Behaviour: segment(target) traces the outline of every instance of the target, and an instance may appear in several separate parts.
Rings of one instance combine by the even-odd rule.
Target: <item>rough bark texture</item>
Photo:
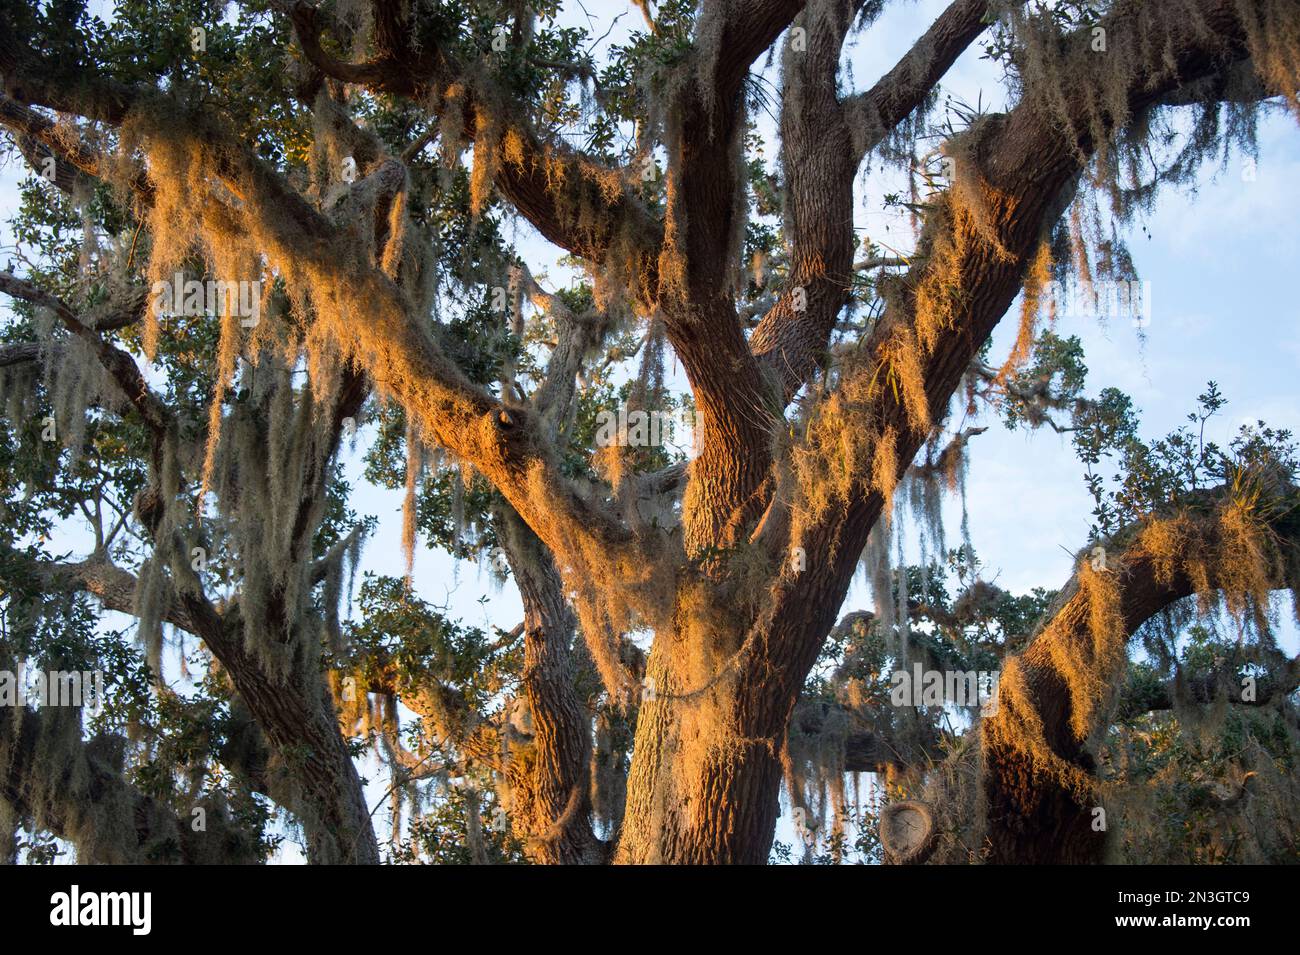
[[[548,551],[516,514],[503,512],[497,519],[525,609],[523,687],[531,718],[532,738],[527,762],[507,769],[515,778],[514,827],[534,861],[543,864],[597,864],[606,861],[606,848],[591,829],[591,715],[577,692],[578,671],[574,642],[576,621],[564,598],[562,582]]]
[[[496,108],[503,91],[434,44],[416,45],[401,4],[375,4],[375,58],[362,64],[340,61],[322,47],[320,12],[299,0],[278,5],[291,17],[318,88],[328,77],[421,104],[456,87],[465,99],[465,135],[510,136],[516,153],[497,172],[497,191],[549,241],[599,267],[612,255],[627,256],[636,307],[661,319],[699,410],[702,445],[686,476],[679,529],[629,525],[603,488],[570,479],[561,464],[552,401],[568,404],[569,383],[546,388],[540,404],[502,403],[473,383],[441,348],[395,278],[359,252],[348,224],[333,221],[217,121],[192,107],[175,107],[187,121],[145,131],[205,157],[207,175],[258,213],[243,224],[215,194],[204,208],[204,228],[250,231],[268,257],[312,278],[322,328],[376,389],[400,402],[420,432],[478,470],[507,501],[508,553],[526,607],[524,688],[534,726],[531,763],[519,778],[527,806],[521,825],[539,862],[596,862],[608,855],[591,828],[590,714],[575,690],[574,620],[564,595],[598,573],[654,626],[616,861],[762,864],[769,854],[777,818],[783,741],[803,684],[837,618],[860,554],[887,501],[874,465],[830,493],[830,503],[795,514],[802,500],[784,484],[781,440],[788,405],[822,365],[853,280],[853,181],[863,156],[911,113],[984,27],[986,3],[956,0],[876,87],[846,100],[837,91],[842,44],[861,5],[840,0],[704,4],[686,78],[672,96],[663,220],[639,198],[629,170],[609,170],[568,146],[547,142],[522,117]],[[921,394],[880,387],[864,422],[898,440],[890,449],[900,478],[933,429],[959,383],[1021,288],[1027,265],[1071,197],[1098,136],[1143,109],[1247,60],[1246,37],[1237,2],[1201,0],[1203,31],[1120,2],[1104,21],[1114,38],[1152,29],[1123,97],[1126,115],[1104,115],[1086,83],[1059,91],[1064,118],[1031,94],[1006,114],[983,117],[960,136],[960,186],[932,212],[909,271],[883,286],[887,307],[844,371],[847,384],[863,385],[894,369],[899,341],[915,343]],[[359,784],[317,673],[297,673],[286,686],[268,679],[204,599],[173,608],[213,649],[276,750],[299,779],[313,862],[374,862],[378,855]],[[738,235],[744,224],[741,173],[745,78],[753,62],[792,23],[806,31],[807,49],[785,51],[781,120],[790,281],[747,341],[737,306]],[[59,143],[19,100],[117,126],[162,96],[102,77],[66,75],[7,36],[0,40],[0,70],[16,103],[0,102],[0,121],[50,150]],[[1033,828],[1032,854],[1090,858],[1097,839],[1076,830],[1075,808],[1049,789],[1027,790],[1019,756],[994,740],[990,749],[998,852]],[[1024,661],[1046,723],[1068,722],[1056,678],[1033,647]],[[767,569],[760,586],[731,574],[725,556],[743,548]],[[143,382],[129,381],[136,409],[160,434],[168,429]],[[653,576],[674,582],[669,609],[649,607],[636,590]],[[377,156],[367,185],[404,179],[402,161]],[[557,352],[555,371],[572,376],[583,351],[571,342]],[[1061,757],[1088,770],[1086,753],[1054,734]],[[955,276],[958,292],[949,312],[937,318],[920,303],[947,298]],[[309,505],[324,478],[314,474],[296,539],[312,532]],[[806,549],[808,567],[790,568],[790,547]],[[96,157],[77,154],[73,165],[94,176]],[[1086,31],[1061,40],[1069,48],[1090,42]]]
[[[1129,662],[1125,653],[1112,658],[1098,657],[1087,595],[1074,577],[1064,589],[1040,631],[1017,660],[1026,692],[1023,696],[1001,687],[998,712],[985,720],[982,729],[988,844],[993,862],[1027,864],[1095,864],[1104,861],[1107,833],[1096,822],[1094,735],[1108,726],[1122,700],[1120,696]],[[1193,580],[1181,569],[1164,578],[1154,558],[1139,542],[1128,547],[1114,562],[1113,574],[1124,642],[1157,613],[1197,592]],[[1073,689],[1060,661],[1085,661],[1108,691],[1106,699],[1088,713],[1086,726],[1080,728],[1073,719]],[[1268,529],[1291,548],[1300,536],[1300,526],[1286,513]],[[1294,683],[1300,664],[1293,660],[1283,671],[1281,687],[1270,685],[1251,702],[1257,706]],[[1042,725],[1042,741],[1053,758],[1045,759],[1019,729],[1027,718]],[[1143,711],[1169,705],[1167,699],[1143,700]],[[1272,582],[1278,587],[1289,586],[1283,575]],[[1212,576],[1208,585],[1216,590],[1221,582]]]

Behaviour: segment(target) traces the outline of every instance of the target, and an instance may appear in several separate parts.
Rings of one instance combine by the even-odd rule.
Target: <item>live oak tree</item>
[[[1250,152],[1260,109],[1300,109],[1300,4],[1287,0],[1058,3],[956,0],[865,90],[849,78],[844,47],[882,13],[883,2],[756,0],[642,6],[647,23],[596,60],[590,31],[566,25],[557,4],[255,1],[117,4],[109,26],[74,2],[8,5],[0,15],[0,115],[11,149],[33,168],[14,227],[18,250],[0,286],[16,303],[0,358],[5,394],[5,662],[117,674],[105,713],[0,708],[0,831],[54,834],[94,861],[259,861],[274,847],[276,807],[301,829],[311,862],[376,863],[381,855],[356,758],[371,741],[391,769],[395,857],[461,861],[759,863],[770,857],[784,775],[791,800],[806,801],[805,783],[864,768],[929,792],[947,815],[948,852],[1003,861],[1100,861],[1109,841],[1094,812],[1139,771],[1103,772],[1140,714],[1223,702],[1229,678],[1252,673],[1278,730],[1237,729],[1258,748],[1248,779],[1221,802],[1253,806],[1257,786],[1284,804],[1295,782],[1276,767],[1294,754],[1296,665],[1275,648],[1269,595],[1295,581],[1294,459],[1289,435],[1259,428],[1222,450],[1186,432],[1147,445],[1122,395],[1084,399],[1078,346],[1049,331],[1052,280],[1129,285],[1136,276],[1119,236],[1126,221],[1231,146]],[[1097,502],[1095,535],[1060,594],[1014,598],[979,580],[970,543],[949,551],[938,519],[939,495],[961,486],[971,414],[989,405],[1015,425],[1071,428]],[[424,538],[513,579],[526,609],[522,625],[490,634],[462,626],[397,579],[364,578],[356,621],[339,611],[365,537],[399,532],[353,513],[337,459],[361,434],[369,481],[406,489],[405,548]],[[936,751],[935,712],[891,713],[870,689],[883,672],[940,651],[981,656],[1002,673],[995,712],[977,719],[952,757]],[[900,252],[854,236],[855,180],[880,162],[906,172],[916,237]],[[1004,67],[1012,104],[1003,113],[938,102],[940,79],[974,45]],[[600,410],[691,414],[695,455],[602,439]],[[1188,599],[1205,626],[1227,614],[1250,638],[1211,667],[1178,647]],[[891,535],[914,517],[938,566],[890,567]],[[510,226],[538,234],[584,278],[558,289]],[[873,580],[874,614],[836,618],[859,566]],[[1019,295],[1019,332],[1011,356],[995,362],[987,342]],[[1257,855],[1294,854],[1294,817],[1276,812]],[[82,518],[94,542],[84,560],[51,551],[55,535]],[[200,667],[194,692],[176,693],[165,670],[174,657]],[[136,618],[121,634],[96,621],[95,605]],[[1141,630],[1153,663],[1130,666],[1128,640]],[[672,360],[690,387],[675,395],[664,365]],[[1106,461],[1119,462],[1118,491],[1105,487]],[[945,563],[962,590],[946,597]],[[423,807],[420,782],[443,794]]]
[[[1009,422],[1023,418],[1027,386],[1041,398],[1036,413],[1066,407],[1074,445],[1086,463],[1117,457],[1116,488],[1098,493],[1093,542],[1066,588],[1016,597],[983,579],[969,545],[948,551],[947,562],[895,569],[893,622],[871,613],[850,613],[837,625],[791,719],[787,753],[787,788],[822,832],[804,833],[806,857],[837,862],[851,849],[879,859],[876,810],[846,789],[846,771],[878,773],[892,797],[924,798],[939,819],[931,861],[1283,862],[1294,858],[1298,828],[1295,692],[1300,685],[1300,663],[1287,657],[1269,635],[1277,622],[1268,596],[1277,585],[1293,580],[1294,498],[1286,475],[1295,473],[1292,436],[1263,426],[1243,428],[1225,451],[1204,440],[1204,424],[1224,403],[1212,383],[1187,427],[1150,444],[1139,439],[1130,401],[1110,388],[1097,401],[1081,398],[1077,342],[1060,342],[1047,332],[1041,352],[1062,360],[1054,369],[1039,360],[995,400]],[[971,719],[953,724],[952,693],[900,681],[915,668],[936,675],[957,674],[973,688],[957,699]],[[1257,538],[1240,523],[1247,512],[1265,520],[1269,531]],[[991,694],[976,697],[978,674],[999,676]],[[857,845],[847,843],[847,820],[858,822]],[[1143,658],[1130,661],[1124,644],[1138,642]]]

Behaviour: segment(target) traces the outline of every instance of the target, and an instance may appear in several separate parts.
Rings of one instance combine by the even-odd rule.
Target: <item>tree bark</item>
[[[231,677],[232,682],[273,749],[286,778],[282,786],[274,787],[273,797],[298,817],[304,833],[309,864],[379,864],[378,846],[359,774],[342,734],[327,685],[318,669],[297,667],[283,682],[272,677],[244,648],[238,618],[209,620],[206,632],[200,634]]]
[[[1092,750],[1097,736],[1110,724],[1128,666],[1126,641],[1148,620],[1176,601],[1197,593],[1195,584],[1183,567],[1163,568],[1138,540],[1107,560],[1111,569],[1091,572],[1112,575],[1118,598],[1120,653],[1101,653],[1090,617],[1089,598],[1077,575],[1067,584],[1042,629],[1019,657],[1013,659],[1020,691],[1002,680],[997,713],[983,721],[982,736],[988,841],[993,862],[1028,864],[1086,864],[1103,862],[1107,839],[1094,789],[1096,765]],[[1290,586],[1300,525],[1286,509],[1266,529],[1281,551],[1270,571],[1273,587]],[[1080,674],[1068,676],[1062,660],[1090,672],[1092,685],[1104,687],[1102,698],[1091,700],[1079,715]],[[1215,520],[1207,520],[1201,557],[1214,567]],[[1300,665],[1292,660],[1277,676],[1283,687],[1294,687]],[[1025,726],[1041,726],[1041,740],[1026,739]],[[1222,487],[1203,496],[1211,501],[1228,496],[1229,490]],[[1216,590],[1220,585],[1212,568],[1205,584]]]
[[[591,789],[591,716],[577,690],[578,669],[573,647],[576,619],[567,604],[560,576],[546,547],[516,514],[501,504],[496,521],[525,609],[524,627],[525,649],[522,683],[530,714],[532,737],[527,763],[507,765],[504,770],[513,777],[512,824],[532,860],[540,864],[598,864],[607,861],[607,846],[593,833]]]
[[[125,780],[119,760],[127,741],[106,735],[82,742],[80,712],[67,708],[31,709],[0,706],[0,798],[18,818],[27,820],[75,846],[78,864],[250,864],[258,861],[254,842],[234,825],[222,803],[205,799],[192,808],[203,809],[203,827],[195,828],[194,817],[179,816],[170,807],[140,792]]]

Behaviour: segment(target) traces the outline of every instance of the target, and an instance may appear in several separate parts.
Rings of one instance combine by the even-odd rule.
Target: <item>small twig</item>
[[[144,223],[144,217],[141,216],[134,233],[125,269],[129,273],[132,267],[133,262],[138,240]]]

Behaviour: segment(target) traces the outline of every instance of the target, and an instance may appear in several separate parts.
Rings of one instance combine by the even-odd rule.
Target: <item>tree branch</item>
[[[1098,566],[1086,555],[1024,652],[1005,661],[996,714],[987,719],[983,728],[991,844],[998,861],[1055,861],[1072,856],[1093,857],[1099,852],[1103,836],[1091,828],[1086,810],[1096,768],[1090,746],[1114,716],[1113,706],[1128,666],[1127,641],[1140,627],[1179,600],[1221,589],[1221,531],[1214,501],[1231,501],[1231,488],[1222,487],[1197,498],[1209,513],[1183,516],[1198,536],[1173,556],[1152,551],[1136,528],[1123,534],[1128,546],[1104,549]],[[1295,585],[1296,554],[1300,551],[1300,523],[1293,504],[1268,526],[1278,549],[1263,569],[1273,589]],[[1291,662],[1281,669],[1282,689],[1300,684],[1299,664]],[[1055,831],[1056,842],[1022,841],[1027,833]],[[1184,557],[1193,554],[1205,567],[1204,575],[1192,573]],[[1032,788],[1024,785],[1025,779],[1039,780]]]
[[[552,451],[527,409],[505,408],[467,380],[428,335],[422,316],[411,315],[399,287],[377,268],[357,260],[349,232],[340,230],[204,114],[193,113],[184,129],[169,126],[149,132],[208,158],[210,175],[245,202],[239,216],[216,196],[194,197],[209,230],[246,239],[250,230],[265,253],[314,282],[314,296],[338,304],[319,311],[346,355],[366,368],[379,391],[400,399],[431,437],[483,471],[536,529],[561,550],[575,539],[590,541],[589,553],[605,552],[629,573],[643,563],[631,536],[607,510],[577,492],[560,473]],[[49,101],[105,122],[121,122],[130,107],[149,115],[158,94],[135,93],[110,82],[82,76],[72,97],[49,83],[36,84]],[[371,316],[365,324],[348,319],[351,314]],[[558,527],[568,540],[556,539]]]
[[[463,135],[473,141],[488,129],[499,143],[479,143],[481,149],[497,150],[501,141],[511,143],[511,160],[499,163],[495,184],[521,215],[554,244],[599,266],[616,235],[631,240],[619,254],[639,254],[650,260],[662,227],[637,198],[631,184],[634,178],[624,169],[611,169],[563,143],[543,142],[531,126],[507,107],[505,97],[491,88],[487,79],[457,63],[447,51],[436,46],[414,51],[409,41],[411,25],[392,12],[383,55],[367,63],[355,64],[336,59],[321,47],[322,26],[318,10],[304,0],[285,0],[277,5],[288,13],[305,56],[323,74],[377,91],[419,100],[436,93],[444,108],[463,111]]]
[[[954,0],[889,72],[869,89],[850,98],[845,104],[853,131],[853,166],[858,166],[866,154],[878,145],[923,102],[955,61],[989,25],[991,12],[988,0]]]
[[[925,724],[922,728],[924,735],[914,738],[910,736],[906,740],[893,739],[888,734],[857,725],[843,739],[843,772],[870,772],[883,775],[924,766],[941,758],[940,741],[932,726]],[[798,705],[791,720],[791,727],[804,737],[815,738],[821,735],[836,705],[815,701]],[[861,723],[848,714],[850,722]]]
[[[105,341],[98,334],[99,328],[118,328],[137,320],[147,300],[143,291],[138,292],[126,306],[112,309],[101,317],[82,318],[60,298],[8,272],[0,272],[0,292],[53,311],[71,332],[86,341],[96,354],[100,362],[152,432],[159,437],[170,427],[171,415],[165,404],[149,387],[135,361],[128,353]]]
[[[74,845],[78,864],[251,864],[259,861],[256,841],[240,830],[220,799],[202,799],[194,807],[204,809],[204,829],[200,832],[166,805],[140,792],[123,778],[123,761],[126,739],[103,734],[82,742],[79,709],[51,707],[18,711],[5,705],[0,708],[0,797],[12,806],[20,818]]]
[[[861,348],[868,359],[845,374],[840,393],[874,396],[851,412],[898,439],[893,450],[900,479],[930,431],[914,425],[916,402],[926,411],[945,408],[975,355],[1017,295],[1028,259],[1059,214],[1085,158],[1079,154],[1096,146],[1090,138],[1077,139],[1032,103],[1023,103],[1004,116],[989,117],[974,130],[967,146],[993,234],[959,210],[931,217],[914,267],[891,288],[886,313]],[[751,653],[744,664],[745,706],[754,708],[755,725],[777,738],[843,598],[866,540],[886,501],[868,473],[877,455],[868,450],[852,491],[817,509],[821,516],[805,524],[802,540],[790,541],[787,522],[772,518],[759,535],[774,558],[787,568],[750,633]],[[1143,46],[1140,33],[1151,8],[1136,13],[1126,4],[1104,21],[1110,36],[1138,32],[1133,44],[1147,56],[1133,67],[1128,100],[1129,112],[1139,111],[1185,83],[1216,73],[1249,56],[1236,5],[1225,0],[1202,0],[1200,14],[1209,30],[1194,28],[1168,13],[1158,25],[1168,42]],[[924,395],[915,395],[911,413],[903,390],[871,386],[889,372],[901,341],[920,351],[918,364]],[[935,318],[917,311],[922,291],[933,301],[953,302],[943,328],[918,332],[918,320]],[[787,548],[795,544],[831,563],[829,569],[796,574],[790,567]],[[1082,81],[1070,91],[1069,108],[1082,117],[1091,107]],[[954,275],[962,276],[957,294],[946,283]],[[780,710],[771,709],[776,698],[786,701]],[[1079,35],[1072,41],[1086,45],[1089,36]],[[1099,59],[1097,71],[1111,68]],[[941,262],[932,252],[946,250]]]

